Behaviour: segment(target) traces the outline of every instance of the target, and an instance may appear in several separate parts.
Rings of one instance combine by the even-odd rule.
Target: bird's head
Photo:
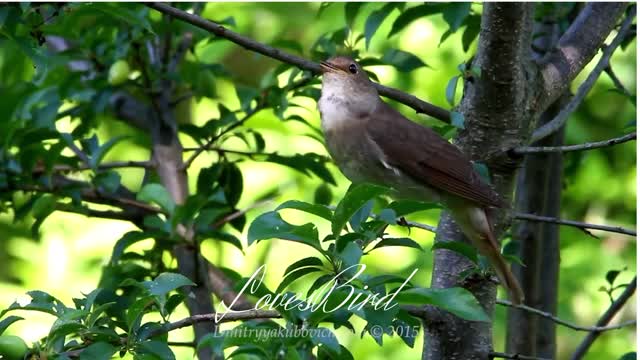
[[[352,101],[364,100],[369,100],[373,97],[378,98],[378,94],[374,85],[370,80],[367,74],[355,60],[349,57],[343,56],[336,56],[320,63],[323,79],[323,92],[328,90],[335,95],[352,99]]]

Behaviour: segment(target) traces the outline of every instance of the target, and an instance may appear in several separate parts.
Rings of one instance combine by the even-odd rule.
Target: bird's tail
[[[503,287],[507,290],[509,298],[514,305],[518,305],[522,303],[524,299],[524,294],[517,279],[516,279],[509,266],[509,265],[501,255],[499,250],[495,245],[491,250],[483,253],[488,259],[496,273]],[[497,244],[495,240],[489,240],[493,245]],[[490,236],[493,236],[492,232]]]
[[[508,264],[502,256],[490,222],[486,210],[476,207],[471,207],[467,209],[465,216],[461,219],[457,219],[462,230],[472,243],[479,251],[483,255],[488,259],[496,273],[502,285],[507,291],[511,302],[516,305],[521,304],[524,299],[524,294],[518,281],[513,274]]]

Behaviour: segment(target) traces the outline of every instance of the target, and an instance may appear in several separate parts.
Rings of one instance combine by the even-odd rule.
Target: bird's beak
[[[333,73],[341,71],[340,69],[331,63],[326,61],[321,61],[320,64],[320,68],[321,66],[322,73],[335,72]]]

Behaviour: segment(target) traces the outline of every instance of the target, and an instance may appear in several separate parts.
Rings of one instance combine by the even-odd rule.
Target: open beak
[[[331,63],[326,61],[322,61],[320,62],[320,66],[321,68],[323,73],[332,72],[338,72],[342,70],[340,69]]]

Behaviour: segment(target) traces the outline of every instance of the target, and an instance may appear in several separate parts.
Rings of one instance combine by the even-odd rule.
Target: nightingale
[[[433,131],[410,120],[381,100],[375,87],[359,64],[349,57],[337,56],[321,62],[322,76],[321,96],[318,102],[322,126],[328,151],[343,174],[354,183],[365,182],[379,184],[393,189],[396,197],[440,203],[446,207],[461,230],[482,255],[488,259],[513,303],[520,304],[524,298],[521,288],[501,254],[491,224],[488,209],[493,207],[502,208],[506,206],[500,196],[476,173],[470,160],[463,152]]]

